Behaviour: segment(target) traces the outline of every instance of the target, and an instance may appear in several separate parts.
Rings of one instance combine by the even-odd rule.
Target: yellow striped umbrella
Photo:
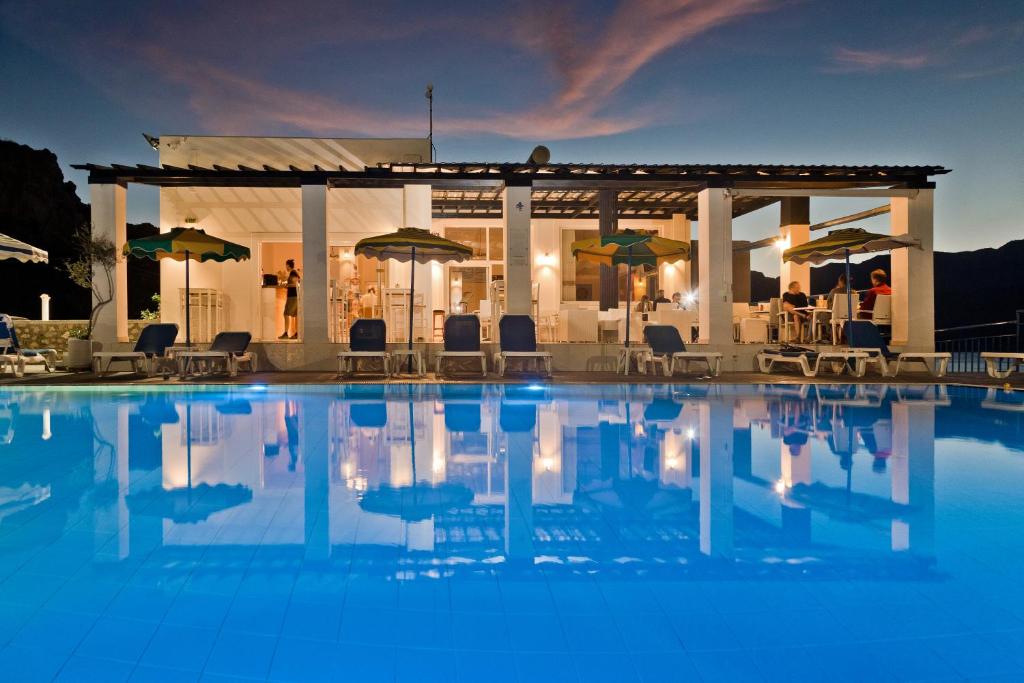
[[[190,328],[189,263],[193,260],[201,262],[210,260],[220,262],[231,260],[246,260],[250,258],[250,248],[209,235],[202,229],[195,228],[176,227],[166,233],[130,240],[124,245],[123,254],[155,260],[166,258],[178,261],[185,261],[186,346],[190,346]]]
[[[610,266],[622,264],[627,266],[626,291],[626,328],[625,345],[628,349],[630,342],[630,328],[629,319],[632,293],[631,282],[631,271],[635,265],[645,265],[655,267],[664,263],[670,263],[690,259],[690,247],[689,243],[653,235],[646,234],[627,229],[615,234],[575,241],[571,245],[571,251],[576,260]]]
[[[452,261],[459,262],[472,258],[473,252],[471,247],[443,238],[424,229],[405,227],[391,233],[362,239],[355,245],[354,253],[380,260],[390,259],[402,262],[412,262],[410,268],[409,322],[408,349],[412,349],[414,334],[413,326],[414,318],[414,297],[415,277],[414,270],[416,262],[423,264],[433,261],[444,263]],[[409,357],[409,372],[413,360]]]

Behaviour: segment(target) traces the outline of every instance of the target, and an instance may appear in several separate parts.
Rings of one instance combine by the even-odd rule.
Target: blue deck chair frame
[[[133,372],[140,374],[144,372],[150,377],[154,376],[160,365],[169,363],[171,359],[166,356],[166,349],[173,345],[178,333],[178,325],[173,323],[156,323],[145,326],[140,333],[139,337],[131,351],[96,352],[92,354],[92,370],[100,378],[104,372],[109,372],[111,364],[117,362],[130,363]]]

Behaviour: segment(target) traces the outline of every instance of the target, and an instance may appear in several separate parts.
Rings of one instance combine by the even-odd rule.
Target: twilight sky
[[[936,207],[937,247],[946,251],[994,246],[1024,235],[1024,6],[1019,0],[863,0],[636,0],[616,2],[281,2],[67,2],[0,0],[0,136],[54,151],[85,200],[84,175],[68,169],[75,162],[154,163],[156,156],[139,135],[183,133],[349,136],[426,136],[425,83],[435,85],[435,140],[440,160],[524,160],[535,143],[548,144],[554,161],[943,164],[955,172],[939,179]],[[777,226],[778,208],[768,208],[738,221],[737,238],[764,238]],[[156,221],[156,192],[131,187],[128,219]],[[833,217],[871,204],[815,199],[811,220]],[[754,265],[777,272],[763,250]]]

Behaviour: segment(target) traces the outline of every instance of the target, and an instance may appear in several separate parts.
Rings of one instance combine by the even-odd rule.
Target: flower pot
[[[92,357],[92,353],[101,349],[103,344],[91,340],[74,338],[69,338],[67,351],[64,357],[64,365],[69,369],[86,369],[91,367]]]

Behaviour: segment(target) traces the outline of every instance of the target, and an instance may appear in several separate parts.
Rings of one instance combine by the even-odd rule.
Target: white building
[[[747,253],[732,237],[732,218],[780,202],[780,236],[793,246],[812,238],[808,207],[811,197],[860,197],[888,201],[893,234],[910,233],[923,248],[899,250],[892,255],[892,322],[893,346],[928,351],[934,344],[932,249],[933,176],[948,172],[939,166],[631,165],[431,162],[427,139],[343,139],[179,136],[159,138],[159,166],[81,165],[90,175],[93,233],[125,242],[126,192],[132,182],[160,187],[160,230],[191,225],[252,249],[251,261],[192,264],[191,285],[214,312],[205,320],[202,304],[192,318],[198,340],[220,329],[250,330],[267,367],[283,369],[328,369],[354,315],[385,316],[394,342],[407,339],[402,304],[410,266],[355,258],[351,249],[359,239],[405,226],[425,228],[474,247],[474,260],[460,264],[417,266],[416,337],[427,349],[438,340],[435,312],[479,312],[485,323],[505,311],[535,315],[542,341],[552,343],[557,369],[585,369],[612,355],[624,324],[622,271],[575,264],[567,247],[573,240],[627,228],[650,231],[684,241],[696,240],[692,261],[671,264],[648,276],[634,275],[636,297],[655,286],[669,293],[692,291],[697,299],[691,322],[700,344],[725,353],[725,368],[749,369],[755,346],[734,343],[734,300],[748,297]],[[280,340],[283,290],[270,284],[291,257],[302,274],[298,341]],[[93,337],[104,342],[127,342],[127,266],[117,265],[115,303],[102,312]],[[182,323],[183,263],[161,261],[162,320]],[[799,280],[809,292],[809,267],[783,264],[781,281]],[[372,286],[377,302],[363,298]]]

